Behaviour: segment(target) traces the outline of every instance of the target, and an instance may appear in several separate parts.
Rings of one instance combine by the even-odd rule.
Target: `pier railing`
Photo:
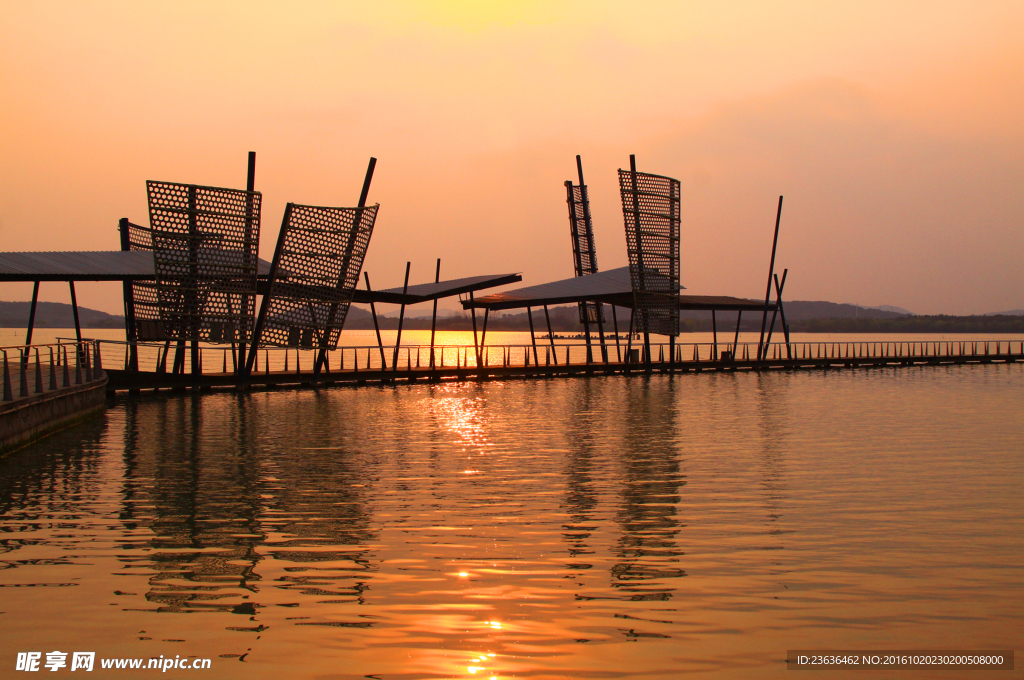
[[[459,369],[485,367],[589,366],[645,364],[643,344],[635,341],[631,347],[627,343],[599,345],[596,341],[588,351],[586,344],[549,344],[487,345],[477,349],[472,345],[403,345],[399,347],[370,345],[340,347],[327,353],[323,373],[371,371],[408,371],[418,369]],[[885,360],[894,362],[915,361],[931,358],[1024,356],[1024,340],[955,340],[820,342],[771,343],[763,346],[763,355],[758,357],[759,343],[651,343],[651,363],[661,365],[756,363]],[[186,373],[185,351],[177,351],[174,344],[95,340],[96,356],[101,344],[103,359],[109,369],[125,371],[129,366],[140,373]],[[317,350],[303,348],[262,348],[257,350],[253,374],[312,372]],[[237,350],[230,346],[205,346],[200,348],[200,365],[204,373],[235,374],[238,364]]]
[[[92,382],[103,377],[102,359],[99,340],[60,342],[56,343],[0,347],[3,364],[3,374],[2,401],[11,401]]]

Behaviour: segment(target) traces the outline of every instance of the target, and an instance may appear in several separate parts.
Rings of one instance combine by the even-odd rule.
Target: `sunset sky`
[[[442,278],[520,271],[526,285],[573,275],[563,181],[575,178],[575,154],[581,154],[592,200],[599,264],[603,270],[627,264],[616,173],[635,152],[640,170],[677,177],[682,183],[682,279],[692,294],[764,295],[777,196],[785,195],[777,265],[790,268],[786,298],[902,306],[918,313],[968,314],[1024,307],[1024,2],[526,2],[258,3],[0,2],[0,250],[117,250],[117,218],[148,224],[144,182],[151,179],[244,188],[247,151],[257,151],[257,187],[264,195],[261,256],[270,259],[285,202],[353,206],[370,156],[379,158],[369,201],[382,204],[366,264],[375,288],[400,285],[406,260],[412,260],[412,282],[432,281],[435,258],[442,257]],[[80,285],[80,305],[121,313],[120,287],[115,284]],[[31,284],[1,284],[0,300],[29,299]],[[42,299],[67,302],[66,286],[44,283]]]

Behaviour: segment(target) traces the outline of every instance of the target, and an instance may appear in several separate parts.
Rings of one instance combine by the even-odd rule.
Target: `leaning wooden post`
[[[774,280],[777,292],[777,299],[776,308],[773,313],[771,325],[768,330],[767,340],[765,344],[766,348],[770,343],[771,337],[773,333],[774,324],[780,308],[781,302],[781,293],[785,283],[786,275],[788,272],[788,268],[784,272],[781,287],[777,275],[774,275]],[[783,325],[784,323],[784,316],[783,318]]]
[[[630,154],[630,164],[634,218],[634,226],[636,234],[638,273],[641,283],[641,289],[646,292],[644,263],[642,257],[642,239],[639,200],[639,192],[635,158],[635,154]],[[645,372],[650,373],[652,370],[650,352],[650,334],[645,320],[644,338]]]
[[[631,355],[633,335],[635,314],[634,313],[635,309],[630,308],[630,321],[627,341],[626,362],[627,366],[631,365]],[[625,368],[626,372],[630,372],[629,368]]]
[[[375,311],[375,305],[371,298],[370,307],[379,350],[381,363],[381,371],[385,371],[386,367],[385,356],[378,322],[378,318]],[[372,292],[368,277],[368,273],[364,271],[364,278],[368,292]],[[356,358],[355,363],[358,367],[358,361]]]
[[[134,302],[132,290],[132,281],[125,280],[122,284],[123,303],[125,316],[126,339],[128,343],[129,356],[126,368],[128,371],[137,372],[138,368],[137,330],[136,325]],[[119,221],[119,232],[121,251],[131,251],[129,219],[122,217]],[[78,328],[77,309],[77,303],[75,305],[76,329]],[[73,296],[73,282],[69,282],[72,287]]]
[[[735,362],[737,358],[736,354],[738,345],[738,338],[740,330],[740,323],[742,314],[742,310],[737,310],[737,320],[735,332],[734,343],[732,353],[732,357]]]
[[[534,326],[532,318],[532,308],[527,306],[528,315],[531,337],[531,343],[533,348],[534,358],[534,364],[535,366],[539,365],[538,354],[535,335]]]
[[[411,262],[407,262],[404,282],[403,287],[403,301],[400,307],[400,314],[396,342],[393,359],[393,371],[397,371],[398,367],[399,352],[405,309],[406,305],[404,301],[404,297],[407,293]]]
[[[785,317],[783,304],[781,298],[782,293],[788,272],[788,269],[784,269],[781,286],[777,276],[775,276],[775,283],[777,298],[777,308],[780,315],[787,346],[787,358],[792,358],[790,346],[790,333],[788,324]]]
[[[354,214],[352,227],[342,260],[337,288],[341,290],[350,265],[365,207],[377,159],[371,156],[367,169],[357,208]],[[327,349],[327,341],[330,336],[329,327],[334,324],[338,303],[331,303],[320,348],[316,356],[314,367],[314,375],[319,374],[320,367],[325,357]]]
[[[198,292],[194,290],[186,293],[186,307],[189,320],[187,330],[189,336],[190,356],[190,371],[192,378],[193,387],[197,387],[199,375],[202,371],[199,347],[200,321],[200,312]],[[189,251],[188,260],[190,280],[194,282],[198,281],[199,261],[199,244],[201,236],[198,225],[198,207],[197,188],[193,186],[188,186],[188,237]]]
[[[783,202],[783,196],[779,196],[777,216],[773,241],[768,280],[766,290],[766,294],[763,312],[761,335],[759,342],[758,357],[759,362],[762,359],[764,351],[765,327],[767,320],[768,306],[770,302],[770,296],[774,271],[774,263],[776,255],[777,242],[781,217],[781,210]]]
[[[489,307],[485,307],[485,311],[480,342],[480,352],[483,357],[483,363],[482,365],[478,359],[478,369],[487,364],[487,353],[485,341],[486,341],[486,334],[488,325],[489,313]]]
[[[548,305],[545,303],[544,308],[546,323],[549,335],[549,342],[554,359],[555,365],[558,365],[557,353],[555,355],[555,347],[554,338],[549,315]]]
[[[611,304],[613,319],[615,338],[616,342],[617,358],[618,362],[621,363],[622,359],[620,347],[619,331],[617,321],[616,305]]]
[[[279,233],[266,284],[266,290],[261,302],[245,363],[244,373],[239,381],[239,387],[244,388],[255,366],[257,353],[271,300],[274,286],[279,268],[281,257],[294,204],[288,203],[285,208]],[[177,365],[177,353],[174,364]],[[269,361],[266,366],[269,370]]]
[[[255,190],[255,167],[256,155],[255,151],[249,151],[247,169],[245,226],[244,249],[244,262],[248,263],[252,253],[250,244],[252,240],[254,206],[253,205],[253,194]],[[248,328],[239,328],[238,358],[235,362],[235,372],[240,376],[246,361],[246,356],[248,337]],[[250,312],[247,307],[242,314],[242,319]],[[251,303],[255,304],[254,296]],[[245,301],[243,297],[243,306]]]
[[[27,330],[25,344],[27,346],[32,344],[32,339],[38,296],[40,281],[36,280],[34,284]]]
[[[475,354],[477,366],[480,366],[480,348],[478,342],[476,317],[473,291],[470,291],[470,303],[474,341]],[[468,363],[468,357],[467,359],[467,365]]]
[[[437,314],[438,299],[436,296],[433,301],[433,307],[431,328],[430,353],[430,367],[432,370],[435,366],[435,358],[434,354],[436,322]],[[435,283],[439,283],[439,277],[441,261],[439,257],[436,264]]]

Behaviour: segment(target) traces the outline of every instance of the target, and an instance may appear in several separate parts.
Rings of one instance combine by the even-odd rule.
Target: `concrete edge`
[[[102,395],[96,404],[53,420],[28,427],[17,435],[17,440],[6,444],[0,442],[0,459],[49,435],[68,428],[104,412],[106,408],[106,393],[107,377],[87,384],[52,392],[37,395],[20,401],[9,403],[0,408],[0,418],[18,418],[21,411],[40,406],[46,402],[66,399],[74,396],[96,391]]]

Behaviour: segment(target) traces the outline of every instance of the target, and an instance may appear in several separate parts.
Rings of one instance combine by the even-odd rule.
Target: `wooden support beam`
[[[396,342],[393,361],[393,370],[397,371],[398,366],[399,350],[400,345],[406,305],[403,301],[400,307],[400,314]],[[411,262],[407,262],[403,287],[403,297],[407,294],[409,277],[410,274]]]
[[[438,300],[436,297],[433,302],[433,307],[431,328],[430,351],[430,361],[429,359],[430,368],[434,368],[435,364],[434,348]],[[436,264],[435,283],[439,283],[439,278],[441,262],[439,257]]]
[[[248,262],[252,254],[249,245],[252,236],[254,207],[251,194],[255,191],[255,171],[256,155],[255,151],[249,151],[248,156],[246,190],[248,194],[246,198],[246,227],[245,242],[246,246],[245,261]],[[246,361],[247,343],[249,339],[247,329],[240,324],[238,350],[235,372],[241,376]],[[243,317],[248,311],[244,307],[241,311]],[[255,295],[252,302],[255,304]]]
[[[778,204],[776,225],[775,226],[768,279],[763,314],[761,333],[758,350],[758,361],[762,360],[764,352],[765,328],[767,320],[768,306],[770,302],[770,298],[776,253],[783,200],[783,196],[780,195]]]
[[[386,364],[384,351],[377,317],[375,309],[375,305],[372,301],[370,304],[372,317],[374,323],[374,327],[378,344],[382,373],[386,368]],[[368,273],[364,271],[364,278],[367,290],[368,291],[372,291],[368,277]],[[367,366],[369,369],[369,357],[367,360]],[[358,365],[358,359],[355,359],[355,364]],[[369,356],[369,349],[368,351],[368,358]]]
[[[546,323],[549,335],[549,342],[555,365],[558,365],[558,361],[555,346],[554,338],[550,320],[548,305],[544,304],[544,308]]]
[[[32,298],[31,302],[25,342],[26,345],[31,345],[34,327],[35,318],[37,306],[40,281],[34,281]],[[24,363],[27,365],[27,357]]]

